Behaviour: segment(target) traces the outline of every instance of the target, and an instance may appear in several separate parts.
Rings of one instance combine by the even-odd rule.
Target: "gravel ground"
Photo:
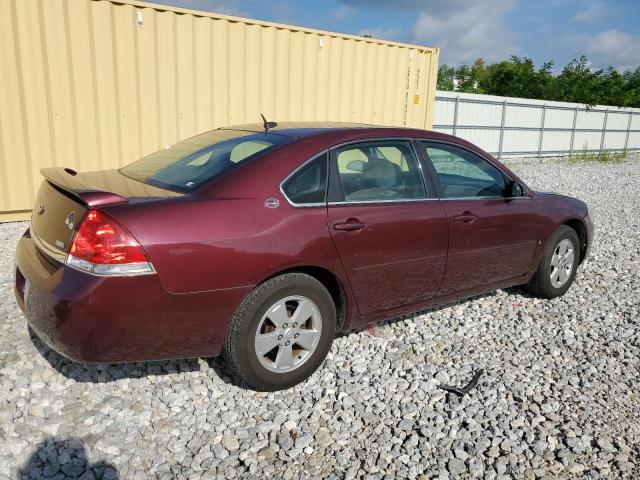
[[[0,478],[60,478],[81,476],[86,479],[209,478],[352,478],[513,477],[517,478],[640,477],[640,468],[640,162],[636,159],[620,164],[570,163],[556,160],[509,162],[533,188],[568,193],[588,201],[597,231],[592,257],[579,271],[575,284],[564,297],[549,301],[532,298],[518,290],[502,291],[337,338],[324,366],[306,383],[287,391],[265,395],[233,385],[221,360],[203,360],[88,366],[68,362],[28,335],[25,319],[13,300],[11,272],[14,246],[26,223],[0,224],[0,244],[6,247],[0,257]],[[477,368],[486,370],[475,389],[461,399],[438,388],[439,383],[465,385]]]

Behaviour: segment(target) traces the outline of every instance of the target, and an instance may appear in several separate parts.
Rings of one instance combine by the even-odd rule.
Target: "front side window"
[[[406,141],[395,141],[391,140],[356,144],[341,147],[336,150],[337,169],[340,182],[340,188],[343,199],[348,202],[373,201],[388,201],[427,198],[418,162],[410,142]]]
[[[327,155],[325,152],[309,162],[285,181],[282,186],[282,190],[291,203],[298,204],[324,204],[326,200],[327,174]]]
[[[254,159],[276,147],[292,141],[292,138],[271,133],[259,133],[246,131],[218,129],[185,140],[147,156],[121,169],[121,173],[136,180],[149,184],[182,192],[189,192],[244,163]]]
[[[506,180],[501,171],[481,157],[465,149],[451,145],[427,142],[420,142],[424,149],[435,170],[442,189],[442,198],[494,197],[503,196],[506,188]]]

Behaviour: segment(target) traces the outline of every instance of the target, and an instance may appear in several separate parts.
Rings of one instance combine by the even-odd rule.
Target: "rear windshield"
[[[290,142],[292,138],[270,133],[260,133],[219,129],[202,134],[177,143],[143,158],[121,169],[121,173],[136,180],[163,188],[185,192],[189,192],[231,170],[238,166],[256,158],[277,146]]]

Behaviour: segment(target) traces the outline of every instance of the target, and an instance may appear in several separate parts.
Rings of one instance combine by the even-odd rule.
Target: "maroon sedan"
[[[35,333],[60,354],[79,362],[117,362],[215,356],[223,352],[235,373],[257,389],[274,390],[289,387],[309,377],[325,359],[335,333],[501,288],[520,285],[548,299],[566,293],[589,249],[593,228],[583,201],[560,195],[534,192],[490,155],[460,138],[430,131],[345,124],[286,124],[272,128],[249,125],[219,129],[185,140],[118,170],[81,173],[61,168],[45,169],[30,226],[18,244],[15,295]]]

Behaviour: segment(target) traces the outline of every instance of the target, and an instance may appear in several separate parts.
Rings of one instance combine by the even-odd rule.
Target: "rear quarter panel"
[[[338,267],[339,261],[327,229],[325,208],[294,209],[282,202],[278,208],[264,207],[265,198],[238,198],[233,199],[187,202],[183,203],[127,209],[114,214],[142,244],[155,267],[164,287],[171,293],[186,293],[253,286],[276,272],[301,264],[306,265],[312,264],[330,269]]]

